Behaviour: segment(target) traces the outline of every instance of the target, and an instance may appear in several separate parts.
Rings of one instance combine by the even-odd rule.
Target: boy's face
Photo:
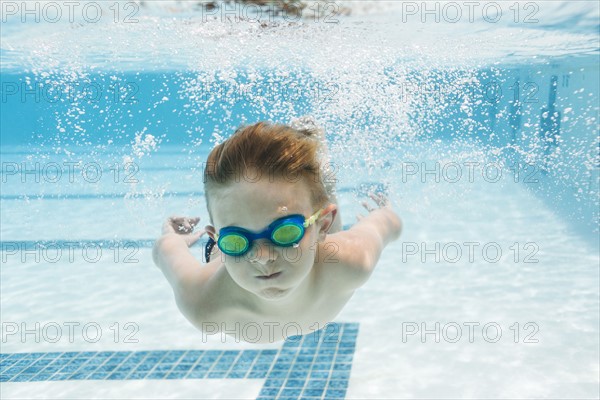
[[[250,181],[242,179],[211,194],[211,205],[213,221],[216,232],[227,226],[236,226],[255,232],[263,231],[272,221],[287,215],[300,214],[307,218],[316,212],[311,203],[310,191],[301,179],[293,182],[280,178],[271,178],[264,176],[257,180]],[[260,239],[253,242],[248,253],[240,257],[221,255],[230,276],[239,286],[260,297],[267,300],[283,299],[295,290],[309,274],[314,264],[318,234],[321,225],[319,221],[305,229],[304,236],[297,247],[280,247],[265,239]],[[260,278],[280,271],[279,276],[269,279]],[[252,177],[257,175],[247,174]]]

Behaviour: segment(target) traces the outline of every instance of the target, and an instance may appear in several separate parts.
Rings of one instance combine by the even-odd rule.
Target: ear
[[[332,226],[334,221],[337,214],[337,208],[336,204],[331,203],[321,213],[319,220],[319,224],[318,241],[324,241],[328,231]]]
[[[208,234],[211,239],[215,240],[215,236],[216,232],[214,227],[211,225],[206,225],[205,228],[206,233]]]

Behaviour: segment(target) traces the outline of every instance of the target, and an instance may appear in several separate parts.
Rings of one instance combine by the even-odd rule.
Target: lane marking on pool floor
[[[330,323],[325,328],[307,335],[289,337],[280,349],[256,350],[180,350],[124,351],[12,353],[0,353],[0,382],[22,382],[80,380],[132,380],[199,379],[266,379],[257,399],[263,400],[281,398],[345,399],[358,332],[358,323]]]

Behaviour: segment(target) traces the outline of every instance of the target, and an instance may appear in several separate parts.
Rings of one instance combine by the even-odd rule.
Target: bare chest
[[[314,296],[291,308],[272,312],[268,310],[255,310],[247,308],[241,305],[223,314],[220,324],[220,331],[236,340],[252,343],[268,343],[280,341],[296,335],[307,335],[325,328],[339,313],[352,296],[353,292],[341,294],[339,293]]]

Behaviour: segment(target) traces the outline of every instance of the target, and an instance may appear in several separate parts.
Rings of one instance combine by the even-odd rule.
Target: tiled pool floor
[[[345,399],[358,330],[358,323],[331,323],[324,329],[307,335],[288,338],[280,349],[252,350],[187,350],[71,352],[7,353],[0,354],[0,382],[27,382],[81,380],[149,380],[200,379],[265,379],[264,384],[257,399]]]

